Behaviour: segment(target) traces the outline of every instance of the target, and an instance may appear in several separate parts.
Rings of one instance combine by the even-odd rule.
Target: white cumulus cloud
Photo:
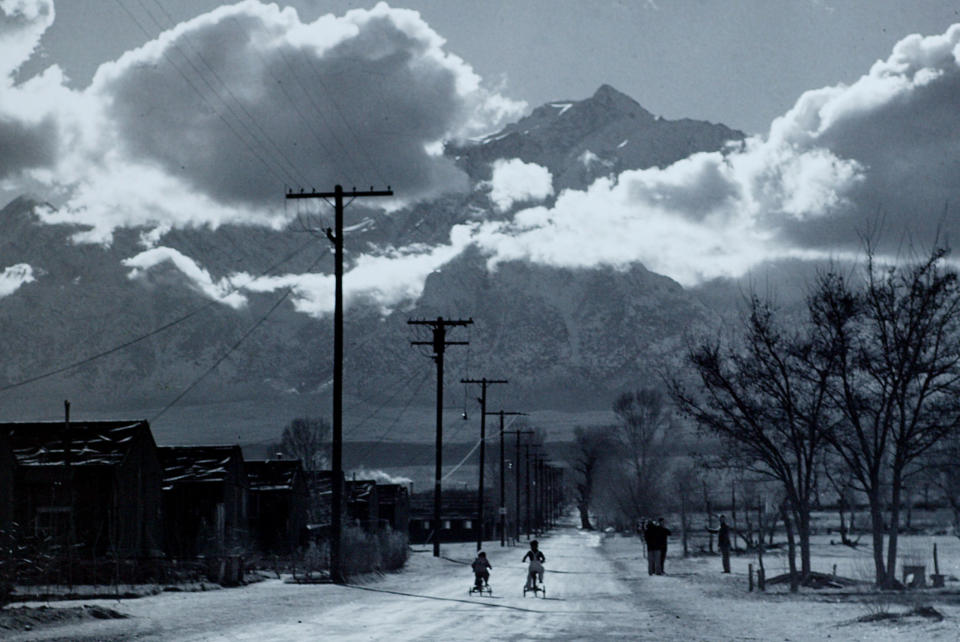
[[[490,198],[500,211],[507,211],[514,203],[537,200],[542,200],[553,194],[552,175],[548,169],[535,163],[527,163],[519,159],[499,159],[492,164],[492,176],[488,184],[490,188]]]

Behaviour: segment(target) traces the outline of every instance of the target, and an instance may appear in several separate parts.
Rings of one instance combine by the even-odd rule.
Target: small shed
[[[329,470],[309,470],[306,474],[309,498],[308,515],[308,529],[310,537],[314,539],[324,539],[328,536],[332,522],[331,513],[333,489],[333,472]],[[347,502],[348,498],[342,472],[338,481],[341,487],[341,524],[348,524]]]
[[[240,446],[163,446],[158,449],[163,471],[164,544],[169,556],[180,559],[189,559],[202,555],[216,556],[236,552],[247,543],[247,484],[242,453]]]
[[[13,501],[13,516],[28,533],[47,538],[59,546],[68,546],[77,557],[100,557],[109,552],[125,558],[151,558],[162,554],[161,472],[156,445],[146,420],[126,421],[75,421],[7,423],[0,424],[0,432],[6,436],[15,461],[12,487],[16,489]],[[10,477],[10,472],[0,472],[0,477]],[[0,453],[0,463],[7,459]]]
[[[347,495],[347,512],[350,523],[357,525],[371,533],[379,529],[379,511],[378,484],[373,480],[351,480],[346,483]]]
[[[381,524],[388,526],[394,530],[409,535],[410,503],[410,495],[407,486],[402,484],[378,484],[378,511]]]
[[[248,512],[251,534],[258,549],[265,553],[289,555],[298,548],[307,520],[309,498],[305,476],[299,460],[254,460],[245,462],[249,494]]]

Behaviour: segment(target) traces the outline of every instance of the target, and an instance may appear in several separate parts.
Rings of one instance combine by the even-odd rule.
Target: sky
[[[467,224],[454,227],[446,244],[373,248],[349,259],[346,297],[374,298],[385,311],[417,299],[427,276],[473,246],[486,254],[491,271],[504,261],[525,261],[574,269],[641,264],[691,287],[718,278],[741,278],[763,263],[847,258],[858,250],[864,229],[882,222],[891,241],[880,250],[894,256],[906,238],[923,242],[952,231],[960,160],[960,13],[948,2],[683,2],[649,1],[592,3],[531,0],[511,3],[435,1],[366,5],[308,0],[281,5],[249,0],[231,6],[200,0],[116,0],[108,1],[0,0],[0,194],[37,193],[57,206],[36,211],[42,222],[76,225],[75,243],[109,244],[118,228],[141,229],[143,251],[123,261],[132,278],[144,278],[156,266],[168,262],[181,271],[188,286],[230,307],[244,307],[250,295],[293,287],[296,309],[315,316],[330,313],[332,284],[328,274],[289,274],[266,278],[237,272],[217,275],[162,241],[172,228],[239,224],[284,229],[293,220],[279,196],[290,186],[391,184],[399,196],[382,204],[390,211],[446,193],[479,190],[489,197],[489,208]],[[695,155],[671,165],[602,176],[586,189],[555,192],[548,169],[514,159],[497,159],[489,184],[476,186],[440,151],[443,141],[486,135],[548,100],[586,97],[607,82],[665,118],[700,118],[740,128],[750,135],[741,145]],[[6,265],[0,256],[0,298],[42,278],[42,266]],[[591,217],[592,235],[581,233],[584,217]]]

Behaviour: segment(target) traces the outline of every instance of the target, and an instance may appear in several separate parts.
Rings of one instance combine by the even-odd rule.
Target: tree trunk
[[[689,556],[688,543],[688,521],[686,501],[686,494],[681,493],[680,501],[681,503],[681,532],[683,551],[683,555],[685,558]]]
[[[800,507],[797,512],[797,531],[800,548],[801,566],[801,575],[804,582],[809,578],[811,573],[810,528],[810,519],[809,508],[805,507]]]
[[[886,586],[887,580],[887,570],[884,561],[884,531],[883,507],[879,492],[875,487],[868,495],[870,506],[870,510],[872,530],[873,555],[875,567],[875,582],[878,587]]]
[[[796,546],[793,525],[786,505],[781,505],[781,515],[786,530],[788,545],[788,557],[790,580],[790,592],[797,592],[799,587],[799,580],[796,567]]]
[[[894,465],[892,478],[891,499],[890,522],[888,526],[887,573],[887,579],[886,583],[887,587],[891,587],[896,580],[896,567],[900,509],[902,473],[900,467]]]
[[[589,519],[589,510],[587,505],[581,503],[577,505],[580,514],[581,524],[581,528],[584,530],[593,530],[592,526]]]

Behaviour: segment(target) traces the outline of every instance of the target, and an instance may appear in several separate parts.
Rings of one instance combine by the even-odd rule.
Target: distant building
[[[163,472],[164,545],[169,555],[175,558],[188,559],[203,555],[221,555],[237,551],[247,544],[247,495],[243,456],[239,446],[165,446],[158,449]]]
[[[379,515],[378,484],[373,480],[352,480],[346,482],[347,496],[347,512],[349,523],[359,526],[365,530],[372,532],[380,529]]]
[[[14,488],[13,517],[27,533],[45,538],[54,546],[67,548],[79,558],[101,557],[115,553],[124,558],[147,558],[162,555],[161,472],[156,445],[146,420],[128,421],[96,421],[0,423],[0,435],[5,436],[6,446],[0,445],[0,481],[4,488],[0,501],[0,511],[8,488]],[[12,478],[14,482],[8,487],[5,482]],[[13,459],[3,453],[12,451]]]
[[[477,494],[476,490],[448,489],[441,492],[441,522],[438,529],[434,528],[433,520],[434,512],[434,492],[417,493],[411,496],[409,528],[410,542],[420,544],[431,542],[438,536],[440,542],[461,542],[476,540]],[[490,539],[494,537],[497,509],[490,497],[486,497],[484,507],[484,522],[483,539]]]
[[[305,475],[299,460],[247,460],[244,465],[249,489],[248,514],[251,535],[258,550],[267,553],[289,555],[296,551],[301,542],[307,522],[309,495]]]
[[[332,523],[331,513],[333,488],[333,472],[329,470],[307,470],[306,475],[309,498],[308,515],[308,527],[309,536],[314,539],[325,539],[329,534]],[[341,489],[341,524],[348,524],[347,503],[347,494],[342,472],[339,477],[339,482]]]
[[[407,486],[400,484],[378,484],[378,514],[380,522],[395,530],[405,534],[409,534],[410,506],[410,496]]]

